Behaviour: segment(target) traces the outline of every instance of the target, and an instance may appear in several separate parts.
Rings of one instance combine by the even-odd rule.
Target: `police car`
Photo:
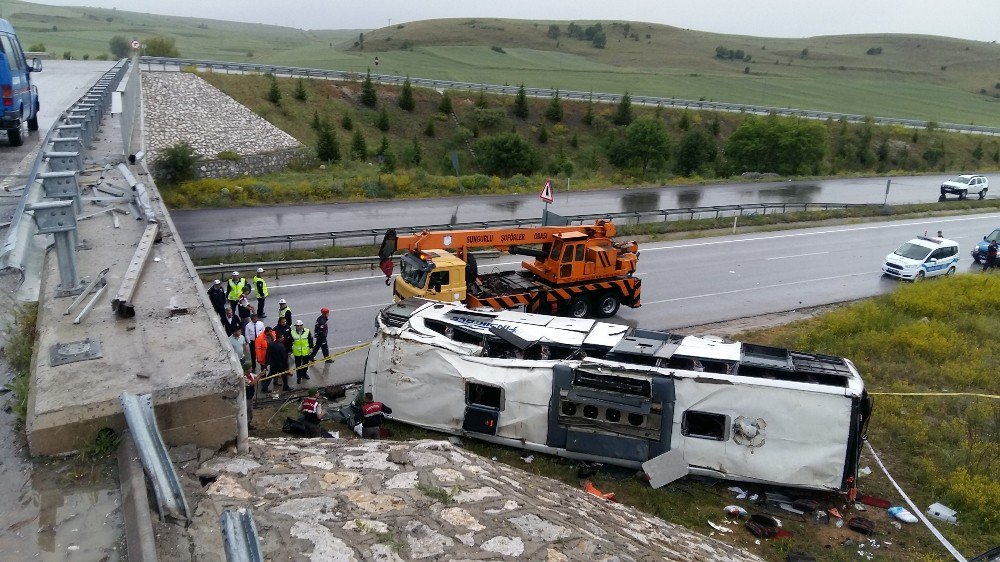
[[[959,259],[959,246],[957,242],[944,238],[919,236],[903,244],[892,253],[887,256],[882,268],[883,274],[894,278],[912,281],[919,281],[927,277],[939,275],[951,275],[955,273]]]

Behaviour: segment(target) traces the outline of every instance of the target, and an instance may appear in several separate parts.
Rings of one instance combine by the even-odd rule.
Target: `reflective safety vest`
[[[292,350],[293,356],[308,356],[311,352],[308,341],[310,336],[310,331],[306,328],[300,333],[294,329],[291,332],[291,337],[293,341]]]
[[[317,414],[319,407],[319,402],[316,398],[308,397],[303,399],[300,410],[304,413],[308,413]]]
[[[291,309],[286,304],[283,309],[279,303],[279,305],[278,313],[279,317],[285,317],[288,324],[289,329],[293,329],[294,327],[292,324],[292,316]]]
[[[262,277],[256,276],[253,279],[253,287],[257,295],[257,298],[264,298],[268,296],[268,291],[266,281]]]
[[[238,301],[242,295],[244,287],[246,283],[245,278],[240,278],[238,282],[234,282],[231,278],[227,281],[229,289],[228,294],[228,300],[233,301]]]

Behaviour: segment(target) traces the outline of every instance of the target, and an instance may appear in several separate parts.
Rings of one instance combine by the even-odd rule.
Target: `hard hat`
[[[301,320],[296,320],[295,323],[296,326],[301,326],[303,325],[303,321]]]
[[[263,273],[264,271],[265,270],[261,267],[258,267],[257,269],[257,273]]]
[[[215,285],[219,285],[221,284],[221,280],[216,279],[213,283]]]
[[[239,272],[237,271],[233,271],[231,275],[234,276],[238,276],[239,274]]]
[[[279,299],[278,303],[281,304],[287,304],[285,299]]]
[[[329,308],[324,307],[322,308],[321,309],[321,313],[329,313]]]

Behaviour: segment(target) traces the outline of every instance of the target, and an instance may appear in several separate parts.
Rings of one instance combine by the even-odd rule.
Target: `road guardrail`
[[[926,128],[930,123],[926,120],[872,116],[804,109],[665,97],[630,95],[631,102],[635,104],[758,114],[763,115],[772,114],[819,120],[843,120],[853,123],[862,123],[869,119],[880,125],[900,125],[910,128]],[[292,66],[162,57],[140,57],[140,64],[152,71],[155,64],[163,69],[189,67],[245,73],[265,73],[293,77],[304,77],[343,81],[362,81],[366,73]],[[520,87],[512,86],[410,77],[411,85],[435,89],[482,90],[493,94],[516,95]],[[526,96],[552,98],[558,90],[559,98],[582,101],[593,100],[598,102],[614,104],[619,103],[622,96],[618,94],[525,87]],[[996,136],[1000,134],[1000,128],[969,124],[937,123],[936,128],[953,132]],[[372,80],[384,84],[401,85],[407,77],[388,74],[371,74]]]

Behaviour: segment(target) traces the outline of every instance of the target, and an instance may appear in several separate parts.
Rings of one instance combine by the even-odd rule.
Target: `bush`
[[[411,83],[409,77],[407,76],[403,84],[398,102],[398,106],[403,110],[411,112],[415,109],[415,103]]]
[[[267,93],[267,99],[273,104],[279,106],[281,101],[282,95],[275,78],[272,78],[271,80],[269,89]]]
[[[497,46],[491,46],[491,50],[498,53],[505,54],[505,50],[501,47]]]
[[[473,114],[473,119],[477,125],[491,129],[498,127],[504,120],[506,116],[505,111],[501,109],[483,109],[475,108]]]
[[[298,78],[296,89],[294,93],[294,98],[299,101],[304,102],[308,99],[308,94],[305,88],[303,78]]]
[[[198,158],[192,147],[186,142],[180,142],[163,150],[154,163],[153,170],[154,176],[165,185],[176,185],[196,178],[196,166]]]
[[[29,51],[34,52],[45,52],[46,50],[44,43],[35,43],[37,44],[33,44],[29,47]]]
[[[130,43],[126,37],[121,35],[116,35],[111,38],[109,42],[109,49],[112,55],[117,58],[124,58],[128,56],[130,52]]]
[[[219,152],[215,157],[220,160],[235,161],[241,160],[241,155],[234,151],[230,150],[226,150]]]
[[[538,151],[527,141],[516,133],[506,133],[479,140],[475,146],[475,151],[477,162],[485,173],[492,175],[509,176],[516,174],[530,175],[539,170],[542,164],[542,158]]]
[[[180,54],[175,45],[175,39],[172,37],[159,36],[146,39],[144,42],[145,46],[144,53],[146,56],[157,57],[164,57],[179,58]]]

